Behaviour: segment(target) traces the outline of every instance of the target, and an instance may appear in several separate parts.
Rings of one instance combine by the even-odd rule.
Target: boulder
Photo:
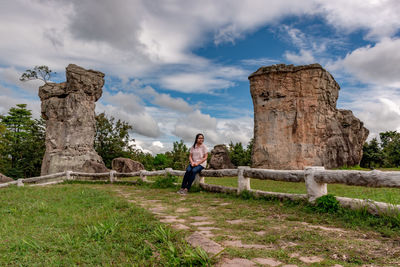
[[[235,168],[235,167],[230,160],[228,150],[226,146],[222,144],[214,146],[214,147],[211,152],[211,156],[210,161],[208,165],[209,169],[230,169]]]
[[[15,180],[13,179],[8,177],[0,173],[0,183],[5,183],[10,182]]]
[[[128,158],[116,158],[112,160],[112,169],[118,172],[123,173],[129,173],[138,171],[143,170],[145,169],[142,163],[132,160]]]
[[[102,88],[104,84],[104,74],[100,72],[91,70],[87,70],[76,65],[70,64],[66,69],[66,75],[67,81],[62,83],[47,83],[39,88],[39,96],[41,100],[41,113],[46,122],[46,137],[45,141],[46,149],[41,168],[41,175],[62,172],[67,170],[87,172],[96,172],[99,170],[103,171],[105,167],[101,157],[97,153],[94,149],[95,127],[95,102],[102,96]],[[104,166],[104,167],[97,166],[93,167],[94,162]]]
[[[81,169],[82,172],[91,173],[105,173],[111,171],[102,163],[100,163],[95,160],[87,160],[83,165]]]
[[[273,169],[302,169],[306,166],[324,166],[329,169],[345,165],[350,166],[359,164],[362,156],[362,147],[369,133],[360,120],[353,115],[352,111],[336,109],[336,104],[340,88],[333,76],[318,64],[298,66],[280,64],[261,68],[249,76],[250,84],[250,90],[254,107],[254,144],[252,157],[253,167]]]

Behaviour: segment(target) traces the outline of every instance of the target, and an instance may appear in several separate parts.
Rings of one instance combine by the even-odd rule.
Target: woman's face
[[[204,141],[204,136],[200,135],[197,140],[197,144],[201,145]]]

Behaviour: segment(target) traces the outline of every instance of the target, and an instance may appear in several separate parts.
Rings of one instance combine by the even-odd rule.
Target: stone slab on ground
[[[226,246],[236,247],[240,248],[259,249],[272,249],[272,247],[264,246],[266,245],[254,244],[244,244],[240,241],[242,240],[227,240],[229,241],[225,241],[222,243]]]
[[[210,254],[214,255],[219,253],[220,252],[224,249],[221,245],[210,239],[198,232],[194,232],[193,234],[186,238],[187,242],[194,247],[200,247],[205,251]]]
[[[239,258],[236,258],[232,259],[223,259],[219,265],[217,266],[222,267],[256,267],[257,265],[253,262],[247,259]]]
[[[254,258],[251,260],[257,263],[262,265],[273,266],[278,266],[282,264],[282,262],[276,260],[271,258]]]
[[[213,224],[215,222],[204,221],[200,221],[202,222],[195,222],[191,223],[191,225],[196,226],[200,226]]]

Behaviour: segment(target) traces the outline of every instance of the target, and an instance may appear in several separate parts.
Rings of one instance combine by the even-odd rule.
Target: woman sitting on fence
[[[207,151],[207,147],[203,144],[204,140],[204,135],[200,133],[196,135],[195,141],[193,145],[190,149],[189,159],[190,163],[187,168],[182,182],[181,189],[177,193],[183,194],[187,194],[187,193],[196,177],[196,174],[206,167],[208,154]]]

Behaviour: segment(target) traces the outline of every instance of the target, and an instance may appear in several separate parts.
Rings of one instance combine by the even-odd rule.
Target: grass
[[[400,188],[377,188],[357,186],[349,186],[341,184],[328,184],[328,193],[338,196],[363,199],[370,199],[376,201],[384,202],[392,204],[400,204]],[[297,194],[306,194],[306,188],[305,183],[296,183],[266,180],[251,179],[250,183],[251,185],[251,189],[254,189],[272,192],[277,192]],[[213,178],[205,178],[206,183],[233,187],[237,187],[237,177],[231,177]]]
[[[60,185],[49,187],[40,188],[34,187],[10,187],[1,190],[0,199],[0,266],[73,266],[77,265],[92,266],[157,266],[164,262],[169,266],[186,266],[206,264],[210,263],[210,259],[204,256],[203,251],[194,250],[189,247],[180,233],[174,232],[163,226],[147,211],[113,195],[106,189],[111,186],[103,185],[94,185],[98,188],[87,185]]]
[[[265,245],[269,249],[238,248],[227,245],[222,257],[238,257],[251,259],[258,257],[271,257],[287,264],[295,264],[299,266],[307,266],[297,258],[289,257],[293,253],[299,253],[304,256],[321,256],[325,259],[317,266],[331,266],[338,264],[345,266],[359,266],[364,264],[387,265],[399,263],[400,251],[398,247],[398,241],[400,237],[400,223],[361,212],[346,210],[335,212],[320,212],[305,202],[282,202],[272,199],[257,199],[250,197],[242,198],[235,195],[203,192],[191,192],[188,196],[183,197],[175,193],[175,188],[153,188],[149,186],[131,187],[124,187],[124,192],[132,192],[130,199],[142,200],[144,204],[149,200],[159,200],[159,204],[163,206],[165,214],[177,216],[178,219],[184,219],[186,225],[192,228],[187,235],[196,228],[190,224],[195,222],[194,216],[203,216],[208,217],[212,227],[213,240],[221,244],[227,241],[239,240],[244,244],[252,244]],[[229,220],[243,219],[242,223],[230,225]],[[320,225],[334,230],[326,231],[315,228]],[[177,208],[188,208],[187,212],[177,212]],[[147,207],[151,208],[154,202],[148,202]],[[263,234],[256,234],[263,230]]]

